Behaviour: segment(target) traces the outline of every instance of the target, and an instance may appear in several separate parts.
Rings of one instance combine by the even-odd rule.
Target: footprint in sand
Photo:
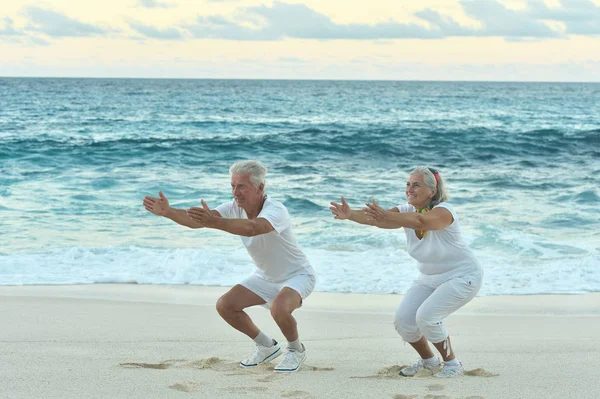
[[[270,363],[261,364],[256,368],[243,369],[239,367],[239,363],[227,363],[223,360],[217,357],[197,360],[174,359],[168,360],[158,363],[152,363],[132,362],[120,363],[120,366],[128,368],[166,369],[173,368],[211,369],[217,371],[226,371],[233,373],[229,375],[237,375],[252,372],[258,374],[265,374],[274,372],[274,365]],[[332,367],[319,367],[304,365],[300,370],[311,371],[331,371],[336,370]]]
[[[228,392],[241,394],[251,392],[264,392],[268,390],[269,389],[265,387],[255,386],[251,386],[249,387],[232,387],[224,388],[224,390],[228,391]]]
[[[400,370],[408,366],[403,365],[399,366],[394,364],[394,366],[386,367],[378,371],[376,375],[370,376],[353,376],[349,378],[354,379],[388,379],[391,378],[396,379],[406,378],[399,375]]]
[[[431,377],[435,374],[440,370],[439,368],[430,370],[431,369],[421,368],[414,377],[423,378]]]
[[[177,383],[169,386],[169,388],[179,391],[184,392],[196,392],[200,391],[200,388],[202,384],[198,382],[184,382],[182,383]]]
[[[377,373],[378,376],[391,377],[399,376],[400,371],[406,367],[408,366],[406,365],[392,365],[394,366],[385,367],[379,370]]]
[[[368,376],[354,376],[349,378],[356,379],[402,379],[409,378],[399,374],[401,370],[408,366],[405,365],[392,365],[394,366],[385,367],[379,370],[376,375]],[[421,369],[414,377],[428,377],[432,376],[432,372],[426,369]]]
[[[332,367],[318,367],[305,365],[299,370],[314,371],[332,371],[336,369]]]
[[[416,399],[417,397],[417,395],[411,395],[397,394],[393,396],[393,399]]]
[[[304,391],[296,390],[297,391],[292,391],[283,393],[282,392],[281,397],[288,398],[297,398],[306,397],[310,395],[309,393]]]
[[[191,361],[182,359],[174,359],[168,360],[158,363],[148,363],[134,362],[120,363],[120,366],[130,368],[164,369],[175,368],[211,369],[218,371],[228,371],[237,369],[237,363],[225,363],[224,360],[214,357],[204,359]]]
[[[271,382],[275,380],[279,377],[278,374],[274,373],[270,373],[272,374],[269,374],[256,380],[258,382]]]
[[[130,363],[120,363],[120,366],[128,368],[138,368],[159,369],[166,369],[170,367],[170,365],[165,363],[152,364],[150,363],[138,363],[132,362]]]
[[[424,399],[451,399],[451,397],[444,395],[438,395],[430,394],[426,394],[424,397]]]
[[[265,375],[264,379],[268,377],[274,375],[274,365],[270,363],[262,363],[255,367],[249,368],[243,368],[238,365],[240,364],[235,364],[235,367],[226,374],[228,376],[238,376],[252,374],[261,375]],[[268,382],[267,380],[263,381],[258,380],[261,382]]]
[[[439,384],[431,384],[433,385],[428,385],[427,387],[429,391],[440,391],[444,389],[445,387],[443,385]]]
[[[486,377],[491,377],[498,376],[499,374],[487,371],[482,368],[479,368],[471,370],[465,371],[465,375],[469,376]]]

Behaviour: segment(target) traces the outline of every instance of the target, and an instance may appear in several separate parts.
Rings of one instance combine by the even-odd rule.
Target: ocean
[[[81,284],[108,283],[233,285],[251,272],[253,265],[239,238],[217,230],[190,230],[146,212],[141,199],[162,190],[176,208],[196,207],[202,198],[212,207],[231,199],[228,168],[235,160],[260,159],[268,169],[267,194],[285,204],[291,213],[297,238],[318,274],[317,291],[365,293],[404,293],[417,276],[416,261],[407,255],[403,230],[385,230],[332,219],[328,204],[344,195],[354,208],[373,198],[386,208],[405,203],[404,188],[408,173],[417,165],[435,166],[447,181],[451,202],[456,208],[465,237],[486,271],[480,295],[558,294],[600,292],[600,84],[457,82],[217,80],[0,78],[0,285]]]

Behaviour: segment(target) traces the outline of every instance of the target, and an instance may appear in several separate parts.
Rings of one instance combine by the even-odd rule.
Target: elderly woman
[[[382,209],[374,199],[361,210],[352,210],[343,197],[340,204],[332,202],[330,207],[335,219],[343,219],[387,229],[404,228],[407,239],[408,253],[418,261],[419,277],[414,282],[397,310],[394,324],[400,336],[416,350],[421,357],[414,364],[401,370],[400,374],[404,376],[414,376],[423,368],[430,370],[437,377],[453,377],[462,375],[464,371],[452,348],[448,332],[443,324],[445,318],[474,298],[481,287],[483,272],[479,263],[462,238],[458,217],[451,205],[446,202],[447,196],[444,180],[436,169],[425,167],[417,167],[412,171],[406,184],[406,195],[408,203],[386,210]],[[443,358],[442,363],[431,349],[428,341],[432,342]]]

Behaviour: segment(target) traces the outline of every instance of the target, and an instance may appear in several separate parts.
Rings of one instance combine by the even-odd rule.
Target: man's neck
[[[267,196],[265,195],[258,203],[254,205],[244,209],[249,220],[250,219],[255,219],[260,213],[262,209]]]

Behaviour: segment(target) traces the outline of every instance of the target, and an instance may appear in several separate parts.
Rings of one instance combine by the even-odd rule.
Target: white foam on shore
[[[76,247],[46,250],[38,252],[0,255],[0,285],[43,285],[66,284],[122,283],[157,284],[192,284],[212,286],[231,286],[243,279],[254,269],[251,260],[244,248],[232,250],[198,249],[156,249],[131,246],[127,247]],[[485,269],[484,284],[479,295],[554,294],[596,292],[600,291],[600,257],[596,255],[551,257],[547,259],[530,259],[518,254],[511,256],[476,253]],[[307,254],[318,274],[317,291],[387,294],[391,293],[404,294],[418,274],[415,261],[402,249],[377,248],[361,251],[337,248],[336,250],[308,249]]]

